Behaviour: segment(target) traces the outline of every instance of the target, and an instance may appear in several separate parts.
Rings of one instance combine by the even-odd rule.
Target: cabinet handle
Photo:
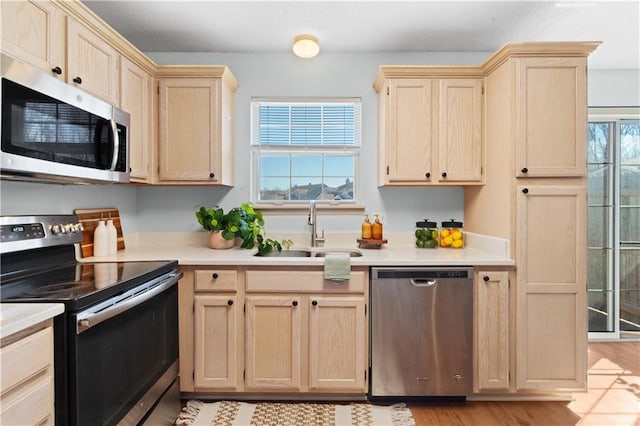
[[[61,75],[62,73],[62,69],[58,66],[55,67],[51,69],[53,70],[51,70],[54,74]]]
[[[528,174],[528,169],[527,167],[523,167],[521,170],[521,172],[526,174],[527,172]]]
[[[292,306],[296,307],[298,304],[298,303],[295,299],[292,303]]]
[[[218,273],[213,273],[212,276],[213,279],[217,279],[219,277]]]
[[[443,178],[446,178],[447,176],[447,172],[442,172],[442,174],[441,174]]]
[[[527,194],[529,192],[528,188],[523,188],[522,191],[522,193]]]
[[[78,76],[73,78],[73,82],[77,84],[81,84],[82,82],[82,81],[81,77]]]
[[[313,300],[312,303],[313,306],[317,306],[318,304],[319,303],[315,300]]]
[[[215,176],[215,175],[212,171],[209,175],[210,178],[214,178]]]
[[[425,175],[426,178],[430,178],[431,175],[430,172],[426,172]]]
[[[228,300],[227,304],[229,305],[227,306],[232,306],[234,302],[232,301],[234,300]]]
[[[487,282],[491,279],[489,277],[485,275],[484,277],[483,275],[483,279],[486,283]]]

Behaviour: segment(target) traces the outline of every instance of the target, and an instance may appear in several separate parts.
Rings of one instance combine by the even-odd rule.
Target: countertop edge
[[[0,340],[19,332],[39,323],[50,319],[64,312],[64,304],[60,303],[0,303]]]

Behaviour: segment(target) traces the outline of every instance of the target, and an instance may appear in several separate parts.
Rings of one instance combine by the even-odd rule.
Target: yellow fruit
[[[450,235],[450,231],[447,229],[443,229],[441,232],[441,238],[444,238],[449,236]]]
[[[463,239],[462,238],[462,233],[460,231],[456,230],[451,233],[451,235],[454,241]]]
[[[451,246],[453,248],[461,248],[463,245],[463,241],[459,239],[457,240],[452,241]]]
[[[441,246],[444,247],[452,246],[453,240],[451,236],[447,236],[441,240]]]

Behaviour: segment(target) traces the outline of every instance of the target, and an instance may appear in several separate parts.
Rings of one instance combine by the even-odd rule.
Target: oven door
[[[109,300],[94,306],[85,311],[71,315],[69,323],[71,328],[68,332],[70,339],[68,388],[69,423],[73,425],[108,425],[117,424],[143,400],[148,400],[148,393],[172,367],[176,370],[178,355],[178,312],[177,281],[183,274],[174,272],[169,278],[145,288],[144,284],[118,296],[118,301]]]

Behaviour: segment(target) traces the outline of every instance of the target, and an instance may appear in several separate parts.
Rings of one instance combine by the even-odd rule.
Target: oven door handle
[[[107,320],[125,312],[161,293],[176,284],[183,275],[182,271],[177,273],[172,273],[168,278],[145,291],[139,294],[135,294],[135,288],[130,290],[130,294],[104,308],[100,305],[97,306],[96,311],[92,310],[78,314],[76,324],[76,333],[79,334]]]
[[[120,145],[117,124],[114,118],[110,119],[110,124],[112,131],[112,137],[113,149],[112,160],[110,170],[116,171],[117,164],[119,155],[119,151]]]

